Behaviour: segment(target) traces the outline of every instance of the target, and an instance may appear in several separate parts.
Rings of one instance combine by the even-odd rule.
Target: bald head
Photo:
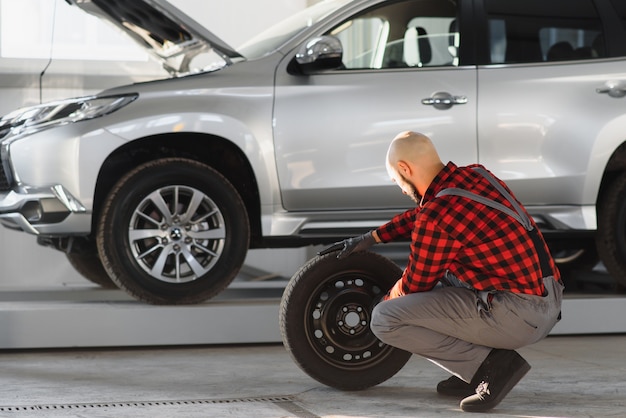
[[[407,182],[407,186],[411,186],[422,196],[434,178],[444,166],[432,141],[426,136],[420,133],[410,131],[406,131],[399,134],[394,138],[389,147],[387,154],[387,169],[391,178],[399,184],[405,194],[412,194],[402,186],[401,181]]]

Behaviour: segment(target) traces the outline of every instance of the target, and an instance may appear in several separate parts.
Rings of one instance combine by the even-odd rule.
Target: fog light
[[[31,201],[25,203],[19,212],[31,223],[35,223],[40,221],[43,215],[43,211],[41,206],[38,201]]]
[[[25,219],[31,224],[40,224],[57,223],[63,221],[70,213],[67,207],[56,199],[52,198],[50,199],[43,199],[36,201],[30,201],[25,203],[20,210],[20,212]]]

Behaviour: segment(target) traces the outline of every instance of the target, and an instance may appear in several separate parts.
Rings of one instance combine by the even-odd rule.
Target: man
[[[388,223],[362,236],[348,239],[323,250],[320,255],[339,250],[337,257],[342,258],[355,251],[362,251],[377,243],[411,238],[409,261],[402,276],[372,312],[371,331],[385,343],[425,357],[453,374],[437,385],[438,394],[461,397],[461,410],[475,412],[486,411],[496,406],[530,369],[530,365],[514,350],[538,341],[546,336],[559,319],[563,287],[558,270],[536,225],[503,182],[497,179],[482,166],[458,167],[451,162],[444,165],[430,139],[418,132],[402,132],[391,142],[387,155],[387,170],[392,180],[417,203],[417,207],[396,216]]]

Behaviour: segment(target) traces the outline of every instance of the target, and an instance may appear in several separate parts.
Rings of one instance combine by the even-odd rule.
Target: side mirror
[[[296,61],[304,74],[309,74],[327,70],[339,69],[342,65],[343,49],[340,40],[333,36],[321,36],[309,40],[302,45],[295,56]]]

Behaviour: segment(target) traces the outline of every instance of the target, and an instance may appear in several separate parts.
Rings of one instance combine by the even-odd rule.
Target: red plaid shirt
[[[394,217],[390,222],[378,228],[377,233],[382,242],[411,238],[409,261],[402,276],[388,294],[387,298],[433,289],[447,270],[459,279],[469,284],[476,290],[492,290],[539,295],[544,291],[539,258],[530,235],[520,223],[507,214],[467,198],[454,195],[435,197],[437,193],[446,188],[460,188],[479,194],[513,209],[512,205],[479,173],[469,167],[458,167],[451,162],[434,178],[418,207],[407,211]],[[553,259],[549,257],[551,271],[545,273],[559,279],[560,275]],[[550,253],[544,241],[545,251]],[[510,192],[504,183],[499,182]]]

